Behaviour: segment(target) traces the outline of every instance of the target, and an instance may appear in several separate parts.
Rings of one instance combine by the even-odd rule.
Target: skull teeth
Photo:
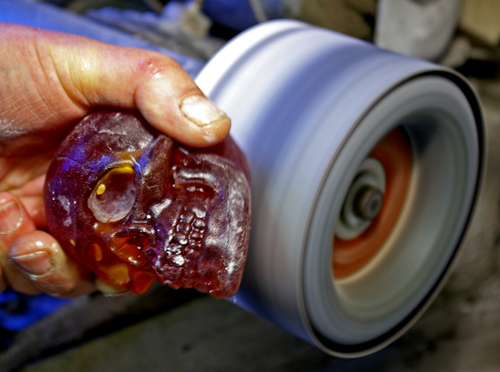
[[[181,285],[187,288],[192,287],[196,284],[198,262],[201,256],[202,250],[202,243],[206,227],[207,209],[208,207],[203,200],[198,199],[191,200],[185,205],[176,225],[173,227],[174,233],[164,249],[164,258],[158,260],[157,265],[161,267],[158,273],[163,276],[162,281],[174,287],[180,287]]]
[[[202,205],[199,204],[201,203],[193,202],[189,202],[185,207],[185,211],[190,211],[194,213],[196,217],[200,219],[204,219],[206,215],[206,206]]]
[[[176,230],[179,232],[185,234],[189,234],[189,233],[191,230],[191,224],[185,222],[181,222],[177,224]]]
[[[180,219],[180,222],[185,222],[183,223],[191,224],[196,217],[196,216],[193,212],[184,210],[183,214],[182,212]]]

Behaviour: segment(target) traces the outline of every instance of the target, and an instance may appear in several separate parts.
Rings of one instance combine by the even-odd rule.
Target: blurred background
[[[0,294],[0,371],[136,371],[140,368],[150,371],[368,371],[500,371],[500,173],[500,5],[497,0],[204,0],[198,1],[122,0],[64,0],[40,1],[0,0],[0,20],[83,35],[120,45],[130,45],[159,51],[174,57],[194,78],[208,60],[230,39],[251,26],[274,19],[291,18],[340,32],[397,52],[432,61],[455,69],[467,77],[479,94],[484,110],[487,128],[488,160],[484,185],[476,212],[464,243],[463,252],[450,280],[429,310],[408,333],[385,349],[367,357],[349,360],[333,358],[283,330],[231,304],[189,291],[175,291],[157,285],[144,295],[113,299],[97,294],[72,300],[62,300],[44,296],[24,296],[8,290]]]

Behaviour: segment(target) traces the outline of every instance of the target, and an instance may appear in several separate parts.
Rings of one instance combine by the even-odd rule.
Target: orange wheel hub
[[[369,156],[379,161],[384,168],[386,179],[386,186],[383,205],[378,216],[374,218],[369,227],[359,236],[350,240],[342,240],[335,235],[333,254],[333,273],[335,279],[340,279],[355,273],[371,260],[379,251],[391,233],[401,212],[406,197],[410,179],[412,164],[411,150],[408,139],[403,129],[397,127],[384,137],[371,152]]]

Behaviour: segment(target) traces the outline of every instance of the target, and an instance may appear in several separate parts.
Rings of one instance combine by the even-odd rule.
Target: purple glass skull
[[[230,137],[219,145],[205,149],[195,149],[183,146],[148,126],[142,118],[135,113],[103,110],[91,114],[84,118],[63,141],[50,166],[45,183],[44,197],[49,230],[58,240],[67,253],[86,266],[105,282],[139,293],[146,291],[155,279],[174,288],[193,288],[219,298],[234,296],[240,284],[248,245],[250,222],[250,199],[249,168],[244,155]]]

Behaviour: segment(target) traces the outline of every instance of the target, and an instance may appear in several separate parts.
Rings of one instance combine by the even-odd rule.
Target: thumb
[[[7,57],[0,65],[0,98],[6,97],[4,103],[0,103],[0,120],[13,126],[18,122],[27,130],[65,129],[64,126],[75,121],[94,109],[108,106],[139,111],[152,126],[186,145],[200,147],[216,144],[228,135],[231,120],[205,96],[190,77],[174,60],[160,53],[134,48],[118,47],[82,37],[9,24],[0,24],[0,54]],[[10,131],[19,135],[20,127]]]

